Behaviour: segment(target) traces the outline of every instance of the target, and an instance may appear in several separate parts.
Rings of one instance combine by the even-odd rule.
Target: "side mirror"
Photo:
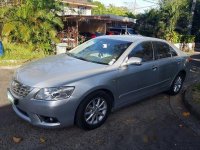
[[[142,59],[138,57],[132,57],[128,59],[123,65],[142,65]]]

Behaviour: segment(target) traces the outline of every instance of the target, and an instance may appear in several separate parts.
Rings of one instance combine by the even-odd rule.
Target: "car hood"
[[[25,85],[27,85],[33,87],[37,87],[41,88],[46,87],[51,87],[69,83],[79,79],[84,78],[97,73],[105,72],[105,69],[109,67],[108,66],[89,62],[70,57],[65,54],[61,54],[63,55],[52,56],[33,62],[27,64],[21,67],[17,70],[15,75],[14,78],[18,81]]]

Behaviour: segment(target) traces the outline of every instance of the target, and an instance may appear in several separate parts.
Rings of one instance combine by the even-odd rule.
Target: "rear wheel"
[[[181,90],[183,85],[184,79],[184,74],[180,74],[182,73],[178,74],[173,82],[169,91],[169,94],[172,95],[177,95]]]
[[[80,127],[84,129],[90,130],[93,129],[100,127],[106,120],[110,112],[111,108],[111,99],[110,95],[103,91],[98,91],[96,92],[91,94],[85,98],[78,108],[76,116],[76,124]]]

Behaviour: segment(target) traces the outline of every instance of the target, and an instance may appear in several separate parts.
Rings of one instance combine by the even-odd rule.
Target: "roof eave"
[[[84,6],[91,7],[95,8],[99,6],[97,6],[92,4],[87,4],[75,2],[71,2],[63,1],[61,2],[68,4],[77,5]]]

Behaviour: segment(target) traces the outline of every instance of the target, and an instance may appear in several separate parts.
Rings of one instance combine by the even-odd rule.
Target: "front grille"
[[[31,91],[31,87],[24,85],[21,83],[15,80],[13,80],[13,82],[11,84],[11,89],[13,93],[20,97],[26,97],[30,92]]]

